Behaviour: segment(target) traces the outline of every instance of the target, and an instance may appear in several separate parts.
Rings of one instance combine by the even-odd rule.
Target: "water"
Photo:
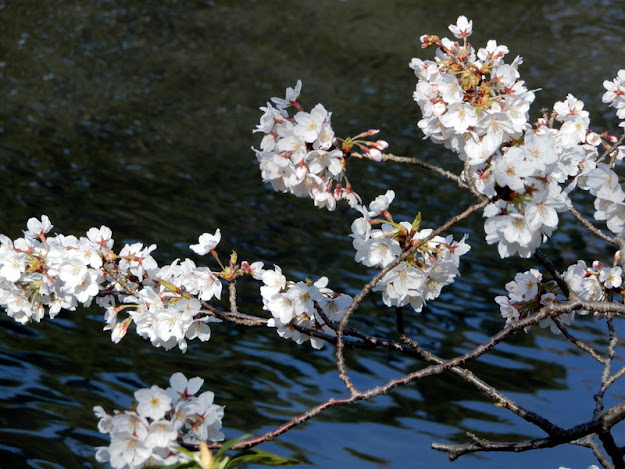
[[[526,59],[521,71],[530,89],[542,88],[534,112],[571,92],[585,101],[595,127],[617,129],[613,113],[600,105],[601,83],[624,65],[624,14],[615,2],[560,1],[541,6],[537,2],[397,1],[92,1],[0,1],[0,174],[1,232],[18,238],[28,218],[46,213],[61,233],[82,235],[91,225],[112,227],[118,248],[127,242],[157,243],[159,262],[192,255],[187,246],[203,232],[222,228],[224,257],[234,248],[242,259],[279,263],[291,278],[328,276],[333,289],[354,294],[370,274],[355,263],[347,234],[354,214],[343,207],[331,214],[314,208],[311,202],[272,192],[260,182],[251,146],[260,142],[251,132],[261,115],[257,108],[301,78],[304,83],[302,102],[309,108],[321,101],[333,114],[333,124],[339,136],[379,127],[395,154],[413,155],[457,169],[456,157],[421,139],[415,125],[419,112],[411,97],[416,80],[407,65],[413,56],[428,57],[418,46],[421,33],[447,34],[447,25],[462,13],[475,20],[472,41],[477,47],[493,37]],[[108,410],[129,407],[133,390],[154,384],[164,387],[173,371],[201,377],[226,409],[224,423],[227,436],[263,433],[328,398],[345,395],[328,346],[320,352],[279,339],[274,332],[215,325],[210,343],[192,344],[188,353],[164,352],[131,335],[115,346],[103,331],[101,313],[96,309],[66,313],[42,324],[22,326],[0,315],[0,466],[4,468],[94,468],[93,447],[105,444],[91,410],[98,403]],[[572,446],[521,454],[489,454],[465,457],[454,463],[429,447],[432,441],[461,443],[467,430],[511,440],[543,435],[450,376],[431,378],[355,407],[332,409],[262,448],[304,461],[300,467],[382,468],[459,467],[585,467],[595,461],[588,450]],[[474,366],[475,371],[525,406],[566,427],[589,417],[600,369],[561,340],[541,330],[514,338]],[[462,266],[462,278],[422,315],[406,312],[408,331],[433,352],[448,357],[483,341],[503,325],[492,300],[517,271],[534,266],[527,260],[502,264],[494,254],[481,255],[482,221],[476,214],[466,228],[474,249]],[[393,209],[408,219],[421,210],[425,226],[434,227],[467,203],[452,186],[422,171],[393,165],[373,166],[356,162],[350,177],[366,200],[392,187],[398,195]],[[347,359],[358,387],[376,385],[422,366],[408,359],[383,353],[350,352]],[[609,256],[609,252],[582,236],[567,232],[545,249],[565,266],[580,255]],[[385,334],[393,330],[393,318],[373,296],[353,321],[368,331]],[[259,312],[254,284],[243,287],[241,310]],[[581,320],[577,334],[591,341],[604,334],[599,325]]]

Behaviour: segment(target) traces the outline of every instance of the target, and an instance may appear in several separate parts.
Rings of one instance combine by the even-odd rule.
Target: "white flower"
[[[154,384],[151,388],[138,390],[133,394],[138,403],[137,410],[138,414],[142,416],[156,421],[161,419],[165,416],[166,412],[170,410],[171,406],[171,398],[162,389],[155,385]]]
[[[475,109],[471,104],[460,102],[455,102],[448,106],[447,111],[439,118],[444,127],[453,128],[456,133],[462,133],[466,131],[477,124],[478,120]]]
[[[317,104],[309,113],[300,111],[293,117],[297,124],[293,130],[293,134],[308,143],[313,143],[319,137],[323,124],[328,120],[328,111],[321,104]]]
[[[188,380],[181,371],[172,375],[170,379],[170,387],[165,391],[171,398],[174,401],[178,399],[187,399],[195,395],[201,387],[204,382],[203,378],[197,377]]]
[[[496,133],[492,132],[487,134],[480,139],[478,138],[470,138],[466,143],[464,147],[464,151],[468,160],[470,165],[477,165],[485,162],[496,152],[501,142]]]
[[[383,195],[379,195],[370,203],[369,208],[369,217],[377,216],[379,214],[387,210],[393,201],[395,197],[395,193],[393,190],[389,190]]]
[[[188,246],[195,252],[199,255],[205,255],[216,247],[221,240],[221,236],[220,229],[217,229],[214,235],[207,233],[200,235],[198,244]]]
[[[285,98],[283,99],[275,97],[271,99],[276,105],[280,109],[285,109],[290,106],[295,102],[296,102],[298,98],[301,91],[302,85],[301,80],[298,80],[294,88],[287,88]]]
[[[466,38],[470,36],[472,32],[472,21],[467,19],[465,16],[459,16],[456,25],[449,25],[449,30],[453,33],[456,38],[461,39]]]
[[[355,260],[367,266],[376,267],[384,267],[392,262],[401,255],[402,250],[399,244],[390,238],[382,237],[370,239],[363,243],[359,250],[356,253]]]
[[[605,288],[618,288],[622,283],[622,271],[621,267],[615,267],[613,268],[604,268],[600,270],[599,280],[604,283]]]
[[[47,216],[43,215],[39,221],[35,218],[30,218],[27,223],[28,230],[24,232],[24,236],[32,240],[44,238],[46,234],[50,231],[53,226]]]

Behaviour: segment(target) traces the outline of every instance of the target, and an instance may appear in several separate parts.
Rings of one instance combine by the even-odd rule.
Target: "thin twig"
[[[625,469],[625,464],[622,453],[616,444],[612,435],[610,431],[598,433],[598,437],[601,441],[606,452],[611,459],[614,465],[614,469]]]
[[[415,165],[433,172],[454,181],[461,189],[468,189],[467,185],[460,177],[453,173],[430,163],[425,162],[416,158],[399,156],[388,153],[386,154],[382,154],[382,161],[390,161],[405,164]]]
[[[597,416],[603,409],[603,398],[609,386],[607,384],[610,379],[613,361],[616,356],[616,347],[618,344],[618,337],[615,330],[612,317],[612,314],[608,314],[606,318],[606,324],[608,329],[609,337],[608,348],[607,346],[604,368],[602,372],[600,389],[594,397],[596,404],[594,415]]]
[[[606,469],[614,469],[614,465],[603,452],[600,446],[594,438],[595,434],[593,433],[581,439],[570,442],[570,444],[574,444],[590,448],[593,454],[600,464]]]
[[[547,317],[577,310],[590,308],[589,302],[581,301],[567,304],[556,304],[552,303],[546,306],[538,313],[512,324],[493,336],[485,343],[464,354],[427,367],[363,392],[357,392],[348,397],[342,398],[332,398],[310,409],[306,412],[294,418],[277,428],[258,437],[238,443],[232,449],[236,450],[249,448],[266,441],[273,440],[279,435],[312,418],[329,408],[336,406],[350,405],[358,401],[370,399],[387,393],[395,387],[405,385],[428,376],[438,375],[446,371],[452,371],[465,362],[477,358],[514,333],[529,326],[536,325]],[[535,447],[548,447],[574,440],[591,433],[605,432],[625,418],[625,402],[621,402],[605,412],[598,418],[567,430],[563,430],[537,415],[539,421],[544,420],[547,424],[537,425],[545,430],[550,436],[541,443]],[[606,312],[612,308],[620,309],[624,305],[600,303],[600,309]],[[523,451],[530,448],[523,449],[523,443],[513,443],[507,445],[517,445],[517,449],[499,449],[505,451]],[[469,449],[456,456],[481,450],[480,448]],[[444,446],[435,443],[433,447],[447,451]],[[214,449],[221,447],[221,444],[213,444],[209,448]],[[452,453],[460,445],[451,445]],[[485,449],[490,452],[498,449]],[[467,374],[466,369],[462,372]]]
[[[570,295],[570,291],[568,285],[557,270],[555,266],[549,257],[541,250],[537,248],[534,253],[534,257],[548,270],[552,277],[560,288],[563,293],[568,299]]]
[[[611,160],[610,162],[610,166],[613,167],[614,165],[616,156],[612,156],[619,145],[621,145],[625,140],[625,132],[613,145],[604,151],[604,152],[597,160],[598,163],[602,162],[606,157],[610,156]]]
[[[619,371],[609,378],[606,382],[606,387],[610,386],[616,381],[625,375],[625,367],[622,367]]]
[[[596,418],[565,430],[560,431],[547,437],[519,442],[494,442],[481,439],[477,442],[461,444],[450,444],[432,443],[432,449],[447,452],[451,462],[465,454],[479,452],[520,452],[537,449],[554,447],[564,443],[568,443],[594,433],[606,433],[617,423],[625,419],[625,402],[621,402]]]
[[[557,317],[552,317],[553,322],[554,322],[562,334],[572,343],[581,350],[589,354],[590,356],[603,365],[607,364],[606,363],[606,359],[602,357],[590,346],[573,336]]]
[[[618,245],[617,241],[612,237],[605,234],[595,226],[578,211],[574,207],[570,206],[569,210],[573,215],[581,224],[595,235],[601,239],[609,243],[613,244]]]
[[[348,376],[343,355],[343,332],[351,316],[362,301],[372,290],[379,281],[390,271],[419,249],[423,245],[436,236],[445,231],[459,221],[467,217],[475,211],[486,206],[490,201],[485,200],[468,208],[462,213],[451,218],[418,243],[402,253],[399,257],[384,268],[368,282],[354,298],[352,303],[342,319],[336,332],[337,336],[336,356],[340,379],[344,382],[348,390],[353,394],[358,392]]]

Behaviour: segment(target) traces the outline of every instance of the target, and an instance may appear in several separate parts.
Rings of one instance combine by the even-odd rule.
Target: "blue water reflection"
[[[187,247],[203,232],[222,228],[224,254],[233,249],[244,259],[279,263],[292,279],[328,275],[332,289],[354,294],[372,273],[354,262],[349,232],[354,213],[343,207],[331,214],[312,207],[311,202],[272,192],[261,184],[251,147],[259,142],[251,132],[260,117],[258,107],[302,78],[306,106],[321,101],[333,114],[333,126],[343,136],[378,126],[394,154],[413,155],[457,170],[460,164],[440,147],[423,140],[417,130],[418,110],[411,98],[416,79],[407,65],[413,56],[426,57],[417,40],[424,33],[446,34],[448,24],[462,13],[474,19],[476,46],[493,37],[526,59],[521,71],[530,88],[542,88],[534,111],[564,97],[568,90],[586,101],[594,126],[616,129],[616,119],[600,105],[601,83],[625,65],[625,13],[616,1],[496,2],[394,0],[363,3],[351,1],[149,1],[0,2],[2,104],[0,111],[1,232],[18,238],[28,218],[46,213],[61,233],[80,235],[92,226],[111,226],[118,247],[127,242],[157,243],[159,262],[193,255]],[[0,467],[12,468],[94,468],[93,447],[108,443],[97,431],[92,406],[101,404],[108,410],[128,408],[134,389],[155,384],[164,387],[173,371],[202,377],[219,405],[226,405],[224,424],[227,437],[268,431],[326,399],[346,394],[334,366],[332,346],[320,351],[279,339],[271,329],[249,330],[215,324],[210,343],[191,344],[186,355],[158,350],[131,334],[116,346],[102,330],[101,311],[93,309],[61,314],[57,319],[24,327],[0,315]],[[430,448],[431,441],[464,443],[466,430],[513,440],[542,436],[539,432],[452,376],[429,378],[353,408],[335,408],[262,447],[303,461],[302,468],[555,467],[584,468],[595,461],[588,450],[572,446],[521,454],[489,454],[466,457],[454,463]],[[566,427],[591,416],[599,371],[593,362],[547,331],[516,335],[471,369],[523,405]],[[499,330],[503,323],[492,300],[517,271],[533,267],[531,261],[517,260],[503,264],[495,253],[484,252],[482,217],[475,213],[456,235],[467,233],[473,249],[461,266],[462,278],[421,314],[406,312],[407,332],[441,357],[464,352]],[[398,192],[393,212],[410,221],[420,210],[426,227],[435,227],[467,203],[453,186],[421,170],[354,162],[350,178],[366,201],[392,187]],[[347,360],[357,387],[371,387],[419,368],[422,364],[383,352],[348,351]],[[564,231],[545,248],[563,267],[583,255],[608,257],[610,253],[585,234],[570,230],[571,221],[564,219]],[[374,295],[366,301],[352,324],[379,335],[392,334],[396,320]],[[576,335],[594,342],[606,332],[588,318],[579,319]],[[241,287],[241,309],[259,312],[256,284]],[[625,436],[617,426],[617,441]]]

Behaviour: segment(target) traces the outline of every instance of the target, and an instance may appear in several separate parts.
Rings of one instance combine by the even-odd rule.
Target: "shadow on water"
[[[222,253],[235,249],[243,259],[277,262],[293,278],[328,276],[332,288],[354,294],[372,273],[354,264],[349,232],[354,213],[342,207],[332,214],[315,209],[311,202],[272,192],[261,184],[251,147],[260,141],[252,131],[261,116],[257,108],[301,78],[304,83],[302,101],[308,108],[320,101],[333,113],[333,125],[340,136],[379,127],[395,154],[414,155],[458,170],[458,163],[440,147],[422,140],[417,130],[418,110],[411,98],[416,79],[407,65],[413,56],[428,57],[418,46],[421,33],[446,34],[448,24],[462,13],[474,19],[476,47],[492,37],[526,58],[522,71],[530,89],[542,87],[535,110],[564,98],[567,89],[586,101],[588,110],[599,109],[602,82],[623,66],[614,58],[623,57],[624,14],[613,2],[557,1],[542,6],[521,1],[504,2],[339,0],[268,1],[0,1],[0,177],[0,232],[17,238],[29,217],[47,214],[60,232],[80,235],[92,226],[111,226],[119,247],[132,240],[157,245],[159,262],[192,255],[188,247],[203,232],[223,229]],[[131,334],[116,346],[102,330],[101,313],[95,309],[66,313],[42,324],[21,326],[5,316],[0,318],[0,462],[3,467],[72,468],[96,467],[92,447],[107,443],[97,431],[92,406],[103,405],[108,411],[129,407],[134,389],[155,384],[165,387],[174,370],[202,377],[225,409],[226,436],[267,431],[328,397],[344,395],[329,346],[319,352],[277,338],[272,330],[251,330],[215,325],[210,343],[192,344],[186,355],[158,350]],[[465,441],[466,430],[501,441],[541,436],[534,428],[516,420],[453,376],[427,379],[371,402],[334,410],[266,445],[265,449],[301,459],[306,467],[447,467],[446,457],[429,449],[430,441]],[[471,369],[521,403],[566,425],[590,414],[597,370],[562,341],[542,330],[516,336]],[[493,299],[516,272],[534,266],[527,260],[502,264],[495,254],[485,254],[481,215],[474,215],[465,229],[474,250],[466,257],[460,281],[420,315],[406,311],[408,333],[443,358],[469,349],[502,327]],[[466,204],[454,187],[418,170],[354,162],[350,178],[366,201],[392,187],[397,193],[394,210],[409,221],[421,210],[425,227],[434,227]],[[349,352],[347,360],[357,386],[364,388],[415,370],[422,364],[383,352]],[[539,454],[478,456],[448,466],[519,467],[588,466],[592,456],[576,448],[562,448]],[[575,260],[582,242],[588,255],[609,257],[610,253],[567,227],[548,252],[564,266]],[[394,318],[373,295],[353,322],[370,333],[393,334]],[[254,284],[241,289],[245,310],[260,311]],[[614,129],[617,123],[609,112],[590,114],[596,126]],[[594,340],[605,332],[583,319],[577,333]]]

